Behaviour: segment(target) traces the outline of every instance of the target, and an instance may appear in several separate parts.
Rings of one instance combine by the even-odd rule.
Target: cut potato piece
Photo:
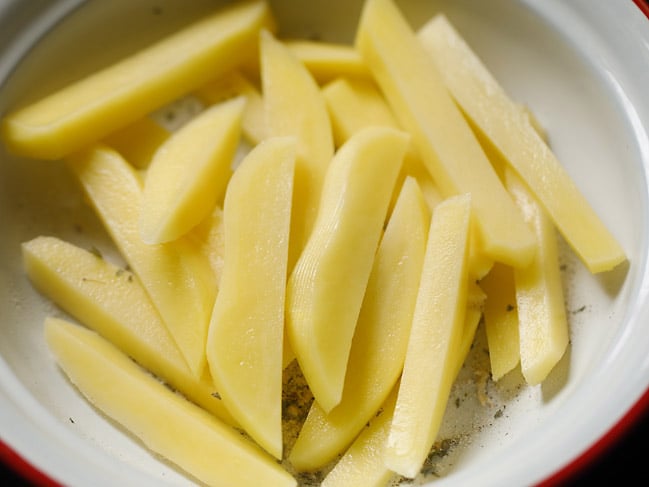
[[[341,400],[347,363],[353,335],[393,190],[410,139],[405,133],[385,127],[370,127],[357,133],[339,150],[330,165],[323,189],[318,216],[311,236],[290,277],[287,288],[287,325],[291,346],[314,396],[324,411],[328,412]]]
[[[274,24],[268,4],[263,0],[242,1],[217,11],[182,30],[165,38],[160,41],[37,102],[7,115],[1,125],[1,134],[9,150],[21,156],[45,159],[58,159],[100,140],[109,134],[126,126],[167,103],[199,87],[215,77],[234,68],[256,53],[258,32],[263,28],[273,28]]]
[[[610,270],[626,259],[624,250],[598,217],[567,172],[530,121],[529,116],[518,104],[514,103],[460,35],[443,15],[438,15],[420,30],[419,37],[442,73],[445,83],[463,110],[484,135],[490,141],[522,178],[553,220],[555,225],[589,270],[594,273]]]
[[[277,458],[282,459],[282,440],[281,415],[285,294],[287,274],[287,263],[296,144],[295,137],[274,137],[262,142],[247,155],[238,167],[228,187],[224,208],[225,259],[221,287],[215,302],[209,329],[207,347],[208,364],[214,381],[226,406],[246,431],[264,448]]]
[[[77,176],[96,211],[120,252],[140,279],[196,378],[201,378],[206,366],[205,347],[208,325],[216,291],[214,279],[208,259],[186,240],[181,240],[167,244],[147,245],[142,241],[138,227],[142,196],[142,188],[134,169],[115,151],[105,146],[97,145],[68,157],[68,165]]]
[[[206,256],[209,261],[215,279],[215,283],[218,288],[223,271],[224,261],[225,241],[223,217],[223,209],[217,204],[210,214],[191,231],[188,238],[195,242],[197,247],[202,254]]]
[[[309,238],[317,213],[321,190],[326,171],[334,152],[333,138],[327,109],[319,87],[307,69],[282,42],[277,40],[270,32],[263,30],[260,35],[260,54],[262,89],[265,104],[267,136],[296,136],[298,141],[291,226],[291,239],[289,243],[289,256],[288,267],[290,272]]]
[[[534,236],[523,220],[512,200],[503,186],[471,129],[446,89],[435,65],[392,0],[368,0],[365,4],[358,29],[356,44],[402,126],[412,134],[414,144],[419,154],[444,196],[470,193],[476,222],[479,229],[479,244],[484,253],[492,259],[524,268],[531,260],[535,249]]]
[[[480,282],[487,295],[484,311],[485,328],[490,359],[492,380],[497,381],[519,364],[520,359],[519,322],[516,301],[516,291],[514,281],[514,272],[511,267],[497,263],[491,270]]]
[[[330,117],[335,144],[339,148],[355,133],[364,128],[371,125],[377,125],[395,128],[399,128],[397,121],[372,79],[351,79],[340,77],[325,85],[322,90]]]
[[[541,384],[564,354],[569,342],[569,332],[559,264],[557,234],[555,226],[524,183],[511,169],[507,168],[505,172],[505,179],[508,190],[512,193],[526,220],[534,230],[539,243],[536,255],[531,265],[524,269],[514,269],[514,276],[519,322],[520,354],[521,371],[527,383],[531,385]]]
[[[487,296],[480,286],[479,287],[471,277],[468,282],[467,293],[467,299],[464,323],[456,366],[456,371],[454,375],[455,378],[464,364],[473,344],[478,326],[482,318]],[[469,267],[471,261],[469,255]]]
[[[146,169],[149,165],[156,151],[170,136],[170,132],[150,117],[145,116],[126,127],[110,135],[103,140],[106,144],[119,152],[130,164],[139,169]]]
[[[382,453],[388,437],[396,401],[398,386],[396,386],[376,415],[354,441],[323,480],[320,487],[385,487],[395,474],[385,466]]]
[[[261,485],[296,486],[297,482],[271,458],[235,430],[168,389],[119,350],[96,333],[63,320],[48,318],[45,323],[46,341],[63,371],[89,402],[140,439],[148,449],[164,457],[207,485],[216,486],[257,486]]]
[[[388,468],[408,478],[414,478],[420,469],[437,436],[453,382],[462,360],[461,347],[467,299],[467,256],[471,211],[470,194],[453,196],[439,204],[434,210],[429,233],[424,264],[395,412],[385,451],[385,463]]]
[[[288,459],[297,470],[314,470],[327,464],[349,445],[371,417],[375,414],[393,387],[402,370],[417,292],[419,285],[430,218],[430,214],[416,181],[410,177],[405,181],[377,252],[353,338],[341,402],[327,415],[318,403],[314,402]]]
[[[340,76],[358,77],[368,79],[371,75],[359,53],[351,45],[337,44],[321,41],[299,40],[284,40],[286,45],[291,51],[307,68],[319,83],[325,83]]]
[[[145,180],[139,224],[142,238],[145,243],[154,244],[169,242],[183,236],[210,214],[216,204],[221,202],[231,175],[234,156],[240,141],[242,116],[246,98],[238,97],[208,108],[180,128],[159,148],[149,166]]]
[[[202,101],[207,104],[215,104],[239,96],[245,96],[246,100],[246,104],[243,115],[242,124],[242,129],[244,135],[250,143],[256,144],[262,141],[266,136],[266,126],[264,102],[262,97],[257,87],[244,75],[238,71],[233,71],[197,89],[194,94]]]
[[[90,252],[53,237],[38,237],[22,245],[24,268],[35,287],[65,311],[85,325],[96,331],[141,365],[192,401],[231,425],[237,424],[219,399],[214,395],[215,389],[209,376],[198,381],[191,373],[184,359],[137,277],[130,272],[108,262]]]
[[[375,84],[371,79],[360,79],[338,78],[325,86],[322,90],[329,111],[335,143],[338,147],[342,146],[352,135],[364,128],[376,125],[401,129],[382,95]],[[410,175],[416,178],[431,210],[442,198],[424,165],[411,144],[406,154],[399,178],[392,198],[390,213],[406,176]]]

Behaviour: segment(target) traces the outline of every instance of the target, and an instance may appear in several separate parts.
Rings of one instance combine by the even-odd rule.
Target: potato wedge
[[[419,31],[419,38],[439,68],[445,84],[466,114],[516,171],[548,213],[556,226],[587,268],[594,273],[610,270],[627,258],[621,246],[599,218],[560,162],[530,121],[529,115],[515,104],[444,15],[437,15]]]
[[[549,217],[519,177],[510,167],[505,170],[506,186],[513,196],[526,220],[534,230],[539,243],[535,258],[528,268],[514,270],[514,278],[519,325],[520,355],[521,370],[527,383],[533,386],[542,383],[567,350],[569,339],[569,331],[558,254],[557,230]]]
[[[123,353],[95,332],[56,318],[47,318],[45,324],[45,337],[49,347],[63,371],[89,402],[140,439],[147,448],[164,457],[207,485],[216,486],[296,486],[297,482],[276,462],[238,432],[167,388]]]
[[[396,179],[410,138],[401,131],[382,127],[369,127],[355,134],[337,153],[329,167],[323,189],[319,212],[310,238],[290,276],[287,288],[287,328],[290,344],[316,399],[325,412],[329,412],[341,399],[351,342]]]
[[[369,79],[371,75],[361,56],[351,45],[330,43],[330,42],[295,39],[288,39],[283,41],[291,51],[307,68],[318,82],[322,84],[340,76]]]
[[[492,380],[497,381],[519,364],[520,358],[519,324],[513,268],[497,263],[491,270],[480,282],[487,295],[484,312],[485,329],[488,345]]]
[[[402,370],[417,292],[419,285],[430,218],[430,214],[417,183],[413,177],[407,177],[377,251],[353,338],[341,402],[327,415],[318,403],[314,402],[289,456],[290,461],[297,470],[314,470],[327,464],[349,445],[371,417],[375,414],[395,384]]]
[[[436,438],[448,400],[452,384],[459,369],[458,363],[464,359],[461,348],[467,299],[467,257],[471,212],[470,194],[449,197],[434,209],[428,237],[426,252],[404,367],[401,379],[395,412],[385,450],[385,463],[388,468],[408,478],[415,478]]]
[[[266,118],[263,98],[257,87],[242,72],[234,70],[199,88],[194,93],[201,101],[209,105],[219,103],[238,96],[245,96],[246,102],[242,122],[243,133],[249,143],[256,144],[266,138]]]
[[[190,241],[183,239],[166,244],[148,245],[142,241],[138,227],[142,196],[142,187],[135,170],[116,152],[106,146],[96,145],[68,157],[67,164],[77,177],[116,246],[140,279],[196,378],[200,379],[206,367],[205,348],[209,320],[216,292],[216,282],[207,258],[197,250]]]
[[[398,388],[397,384],[375,416],[369,422],[366,428],[355,438],[353,443],[336,463],[323,480],[321,487],[382,487],[386,486],[396,474],[386,467],[383,461],[382,451],[387,441],[394,412]]]
[[[132,272],[112,264],[90,252],[54,237],[41,236],[24,243],[22,247],[24,267],[31,281],[37,289],[65,311],[85,325],[97,332],[145,368],[189,399],[229,424],[238,425],[215,393],[215,388],[208,374],[199,380],[193,376],[177,346],[138,279]]]
[[[278,459],[282,458],[282,443],[281,412],[285,299],[288,250],[296,143],[295,137],[271,137],[258,145],[243,159],[233,176],[226,193],[224,208],[224,231],[225,241],[224,266],[220,290],[216,298],[209,327],[207,346],[207,358],[212,377],[226,406],[241,425],[259,444]]]
[[[143,241],[148,244],[157,244],[175,240],[187,233],[210,214],[216,204],[221,203],[231,174],[234,157],[240,142],[242,117],[246,101],[244,97],[238,97],[209,107],[172,134],[157,150],[148,168],[144,184],[139,223],[140,231]]]
[[[357,32],[356,45],[363,56],[401,125],[412,134],[415,147],[444,196],[470,193],[477,226],[479,230],[479,243],[484,253],[492,259],[520,267],[527,265],[533,257],[535,241],[532,233],[526,225],[509,195],[503,186],[471,129],[445,87],[437,68],[392,0],[368,0],[365,4]]]
[[[145,170],[149,165],[156,151],[169,137],[171,133],[164,127],[158,123],[151,117],[145,116],[122,129],[108,135],[103,141],[107,145],[119,152],[129,163],[138,169]]]
[[[308,70],[293,54],[284,43],[278,40],[270,32],[263,30],[260,35],[260,55],[262,90],[265,105],[267,136],[297,136],[298,144],[294,186],[294,196],[291,223],[291,240],[289,244],[289,272],[293,267],[308,240],[316,217],[322,186],[328,166],[334,153],[334,144],[327,109],[319,87]]]
[[[199,87],[215,77],[232,69],[257,52],[257,37],[261,28],[274,29],[274,22],[267,2],[263,0],[247,0],[218,10],[213,14],[162,40],[35,103],[12,112],[5,117],[0,128],[0,133],[8,149],[21,156],[44,159],[58,159],[100,140],[109,134],[130,124],[156,109]]]

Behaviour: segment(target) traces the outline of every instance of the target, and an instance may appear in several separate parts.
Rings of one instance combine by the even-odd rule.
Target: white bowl
[[[631,0],[489,0],[405,0],[398,2],[415,27],[437,11],[444,11],[514,98],[530,107],[548,132],[551,146],[599,215],[624,246],[630,264],[603,275],[591,276],[568,250],[562,254],[572,341],[569,350],[543,386],[527,387],[516,370],[497,383],[486,383],[490,405],[469,398],[456,408],[452,397],[441,434],[464,439],[438,467],[443,475],[430,483],[439,487],[463,485],[497,486],[532,485],[551,479],[589,451],[627,416],[649,388],[649,270],[647,261],[649,218],[649,21]],[[58,162],[19,160],[0,149],[0,418],[1,451],[14,453],[47,477],[68,486],[187,485],[192,483],[181,472],[162,462],[85,402],[56,366],[43,341],[42,324],[46,314],[63,314],[32,288],[21,267],[20,243],[43,233],[115,253],[112,244],[84,201],[75,183]],[[208,0],[29,1],[0,0],[0,114],[18,103],[34,99],[207,11],[216,3]],[[361,1],[325,1],[271,0],[283,34],[352,42]],[[455,385],[454,397],[477,397],[472,367],[484,353],[479,343]]]

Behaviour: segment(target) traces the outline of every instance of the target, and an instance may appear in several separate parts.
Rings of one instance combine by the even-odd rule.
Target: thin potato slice
[[[218,10],[213,14],[164,39],[33,104],[8,114],[2,122],[1,134],[9,150],[21,156],[45,159],[58,159],[100,140],[109,134],[130,124],[156,109],[199,87],[215,77],[232,69],[257,52],[257,37],[261,28],[272,29],[274,24],[268,4],[263,0],[248,0]]]
[[[141,236],[145,243],[154,244],[172,241],[186,234],[211,213],[217,203],[221,202],[231,175],[233,160],[240,141],[242,116],[246,100],[242,97],[237,97],[206,109],[176,131],[157,150],[150,164],[145,178],[139,223]]]
[[[541,384],[564,354],[569,342],[569,329],[566,315],[564,295],[559,264],[557,234],[556,228],[536,199],[530,193],[527,187],[511,168],[505,170],[505,180],[508,189],[512,194],[526,220],[534,230],[539,243],[535,258],[528,268],[514,270],[514,277],[519,324],[520,354],[521,371],[527,383],[531,385]]]
[[[297,136],[298,143],[291,228],[291,240],[289,244],[289,272],[293,267],[308,240],[317,214],[322,186],[328,166],[334,153],[334,143],[327,109],[319,87],[308,70],[293,54],[284,43],[278,40],[269,32],[264,30],[260,35],[260,56],[262,89],[266,112],[267,136]]]
[[[225,241],[224,266],[220,290],[216,298],[209,328],[207,347],[208,364],[214,381],[226,406],[246,431],[264,448],[277,458],[282,459],[281,411],[285,296],[287,272],[287,263],[296,144],[295,137],[276,137],[267,139],[250,152],[238,167],[228,186],[224,207],[224,231]]]
[[[37,289],[68,313],[90,328],[96,331],[141,365],[194,402],[229,424],[237,424],[219,399],[214,395],[215,391],[211,378],[204,376],[200,381],[192,375],[183,357],[137,277],[130,272],[112,264],[90,252],[53,237],[38,237],[22,244],[24,267],[31,281]]]
[[[47,343],[58,363],[70,380],[93,405],[135,435],[152,451],[163,456],[196,478],[212,486],[296,486],[297,482],[271,458],[246,439],[238,432],[167,388],[123,353],[95,332],[59,319],[47,318],[45,324],[45,334]]]
[[[201,378],[206,366],[205,347],[208,325],[216,291],[215,279],[207,258],[185,239],[166,244],[148,245],[141,240],[138,224],[142,198],[142,187],[135,170],[116,152],[106,146],[97,145],[68,157],[67,164],[78,178],[98,215],[121,253],[140,279],[196,378]]]
[[[289,279],[287,290],[287,329],[292,349],[316,399],[325,412],[329,412],[341,399],[351,343],[393,190],[409,141],[408,136],[400,131],[382,127],[370,127],[355,134],[337,153],[329,167],[323,189],[319,212],[312,234]]]
[[[624,250],[598,217],[567,172],[530,121],[529,115],[513,102],[465,41],[443,15],[437,15],[419,31],[419,38],[439,68],[446,85],[469,118],[504,157],[526,183],[553,220],[556,226],[589,270],[594,273],[610,270],[626,259]]]
[[[405,181],[377,252],[353,338],[341,402],[327,415],[316,401],[312,406],[289,457],[292,464],[297,470],[314,470],[328,463],[347,446],[376,412],[395,384],[402,370],[421,272],[430,218],[430,214],[417,183],[411,176]]]
[[[408,478],[415,478],[436,438],[448,400],[452,384],[459,369],[458,363],[464,359],[461,348],[467,299],[467,249],[471,212],[471,202],[469,194],[452,197],[439,204],[434,210],[429,233],[424,264],[395,412],[385,450],[385,463],[388,468]]]
[[[369,0],[365,3],[356,38],[356,45],[363,56],[401,125],[412,134],[414,145],[444,196],[471,193],[475,224],[479,227],[480,247],[489,258],[523,268],[531,261],[535,248],[534,236],[526,225],[508,193],[503,186],[471,129],[445,87],[437,68],[392,0]]]

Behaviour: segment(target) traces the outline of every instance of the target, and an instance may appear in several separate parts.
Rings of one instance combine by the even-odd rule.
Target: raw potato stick
[[[215,389],[209,374],[198,379],[192,374],[181,353],[137,277],[132,272],[116,266],[88,251],[53,237],[41,236],[24,243],[22,249],[24,267],[31,281],[39,291],[86,326],[96,331],[146,369],[194,402],[229,424],[238,425],[215,394]]]
[[[188,93],[238,65],[256,52],[258,32],[263,28],[270,29],[275,26],[266,0],[246,0],[220,10],[138,52],[30,105],[8,114],[4,119],[0,128],[2,138],[9,150],[21,156],[44,159],[59,159],[126,126],[158,108]]]
[[[337,153],[329,167],[323,187],[319,211],[311,236],[290,276],[287,288],[287,330],[292,349],[316,399],[326,413],[340,402],[353,335],[382,231],[392,193],[409,141],[407,134],[394,129],[382,127],[369,127],[355,134]]]
[[[341,402],[327,415],[315,401],[288,458],[297,470],[314,470],[328,463],[347,446],[376,412],[393,387],[402,370],[421,272],[430,218],[430,213],[415,179],[409,176],[403,185],[393,213],[389,220],[376,255],[353,338]]]
[[[453,382],[459,368],[457,363],[464,359],[461,348],[465,317],[467,289],[467,246],[471,212],[470,194],[453,196],[436,206],[432,217],[422,274],[394,416],[385,450],[385,463],[388,468],[408,478],[413,478],[417,475],[437,436]]]
[[[99,217],[122,255],[140,279],[196,378],[201,378],[206,366],[205,345],[209,320],[216,293],[216,283],[208,259],[186,240],[180,240],[166,244],[148,245],[142,241],[139,229],[139,219],[142,197],[142,187],[138,176],[133,168],[116,152],[106,146],[96,145],[67,158],[67,164],[79,180]]]
[[[497,381],[519,364],[520,358],[519,323],[516,301],[516,293],[514,281],[514,270],[510,267],[503,264],[497,263],[491,270],[480,282],[487,295],[484,311],[485,330],[489,352],[492,380]]]
[[[225,246],[224,251],[224,264],[220,290],[216,298],[209,326],[207,346],[207,358],[212,377],[227,408],[249,434],[264,448],[278,459],[282,459],[282,439],[281,416],[284,323],[288,247],[296,145],[295,137],[272,137],[257,145],[240,163],[228,186],[223,209]]]
[[[517,104],[513,102],[465,41],[443,15],[437,15],[419,31],[419,38],[438,66],[446,85],[466,114],[516,171],[544,207],[556,226],[588,269],[594,273],[610,270],[626,259],[624,250],[602,222],[559,161],[530,121],[529,117]]]
[[[98,334],[82,327],[59,319],[47,318],[45,324],[45,338],[60,367],[89,402],[137,437],[152,451],[161,455],[207,485],[212,487],[259,486],[293,487],[298,484],[281,466],[238,432],[180,396],[171,391]]]
[[[332,131],[325,103],[318,84],[308,70],[295,56],[284,43],[278,40],[270,32],[263,30],[260,35],[260,57],[262,88],[265,106],[267,136],[296,136],[298,145],[296,164],[288,266],[290,272],[298,259],[310,235],[317,214],[322,186],[328,166],[334,154],[334,147]]]
[[[444,196],[470,193],[482,252],[492,259],[522,268],[531,261],[535,248],[534,237],[498,177],[470,127],[444,85],[440,73],[427,52],[423,48],[408,23],[392,0],[367,0],[364,6],[356,37],[356,44],[402,127],[410,133],[416,149]]]
[[[514,197],[525,219],[534,230],[538,240],[538,249],[532,263],[526,269],[514,269],[514,278],[519,325],[520,357],[521,370],[527,383],[533,386],[542,383],[567,350],[569,339],[569,331],[559,264],[557,234],[556,229],[549,217],[524,184],[511,168],[505,170],[505,179],[507,187]]]
[[[209,215],[217,204],[221,203],[232,172],[233,160],[240,142],[242,116],[246,100],[242,97],[238,97],[207,108],[172,134],[157,150],[146,172],[139,223],[140,231],[143,241],[148,244],[157,244],[175,240],[185,235]]]

